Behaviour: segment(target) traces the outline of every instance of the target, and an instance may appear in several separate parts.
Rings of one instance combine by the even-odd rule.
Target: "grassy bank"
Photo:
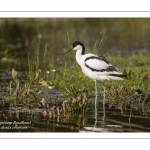
[[[12,74],[14,79],[11,83],[10,93],[6,98],[17,105],[21,103],[27,108],[38,108],[40,104],[38,103],[44,98],[47,103],[52,103],[52,106],[45,106],[45,108],[51,108],[55,106],[58,114],[63,113],[69,112],[74,113],[79,113],[81,110],[83,114],[90,98],[94,100],[95,91],[94,86],[94,82],[90,79],[85,76],[82,72],[80,66],[77,65],[75,58],[72,61],[69,54],[65,56],[57,56],[59,57],[63,57],[63,59],[66,63],[59,65],[56,63],[50,63],[49,66],[50,69],[44,68],[40,68],[40,63],[38,58],[39,56],[38,52],[36,52],[34,65],[29,63],[29,73],[27,80],[20,80],[19,76],[17,72],[13,70]],[[123,55],[119,52],[106,56],[107,59],[120,69],[123,73],[127,75],[127,79],[120,81],[107,81],[105,85],[106,87],[106,104],[109,109],[114,108],[119,109],[123,112],[132,109],[137,111],[141,111],[142,115],[149,116],[150,109],[149,105],[150,95],[149,88],[150,90],[149,79],[150,81],[149,63],[148,59],[150,54],[145,51],[139,51],[141,52],[132,53],[132,55]],[[103,90],[100,82],[98,85],[99,92],[98,101],[101,101],[103,97]],[[44,56],[45,64],[50,62],[50,57],[47,55]],[[57,91],[61,91],[60,94],[53,94],[55,90]],[[44,91],[48,91],[49,94],[44,94],[43,90]],[[29,58],[29,62],[32,61]]]

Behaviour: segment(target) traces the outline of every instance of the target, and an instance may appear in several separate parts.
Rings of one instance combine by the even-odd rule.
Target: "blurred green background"
[[[61,54],[71,48],[74,41],[78,40],[84,43],[85,47],[89,49],[88,51],[93,51],[98,54],[114,53],[117,51],[123,52],[121,53],[124,54],[142,50],[150,51],[150,18],[0,18],[0,69],[8,69],[15,68],[19,70],[26,70],[28,66],[27,65],[27,56],[31,57],[35,55],[35,49],[39,48],[39,53],[42,57],[46,48],[49,53],[48,54],[52,62],[57,60],[57,54]],[[62,60],[59,59],[58,61],[63,61],[63,57]],[[74,59],[74,53],[69,55],[73,55]],[[43,59],[43,57],[40,58]]]

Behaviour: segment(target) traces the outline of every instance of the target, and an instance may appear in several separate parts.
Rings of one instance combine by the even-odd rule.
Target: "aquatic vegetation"
[[[93,81],[89,79],[83,75],[79,66],[73,61],[71,66],[66,63],[65,66],[56,66],[56,64],[50,64],[54,67],[50,70],[42,69],[32,69],[37,67],[35,67],[29,63],[30,70],[27,78],[23,79],[15,69],[12,69],[12,80],[10,81],[8,94],[0,97],[6,101],[10,100],[10,108],[15,106],[16,112],[19,105],[25,108],[40,108],[45,109],[45,115],[51,115],[55,112],[58,116],[59,115],[70,113],[72,114],[76,113],[80,113],[84,114],[86,109],[89,102],[88,99],[94,97],[95,89],[94,91]],[[114,63],[121,65],[123,69],[122,72],[127,75],[127,79],[120,81],[110,81],[106,82],[106,106],[111,109],[112,108],[118,109],[122,112],[126,112],[132,109],[141,112],[141,115],[149,116],[150,112],[149,106],[150,94],[149,92],[150,86],[148,82],[149,80],[148,76],[149,72],[148,67],[149,62],[145,62],[145,64],[140,66],[135,66],[136,58],[140,55],[134,54],[133,55],[124,57],[124,59],[121,59]],[[102,100],[102,88],[101,83],[98,83],[98,88],[99,92],[98,101]],[[123,56],[119,55],[111,55],[110,59],[114,60]],[[44,106],[39,102],[43,97],[48,105]],[[62,91],[58,94],[50,94],[54,90]],[[145,55],[144,51],[142,56],[146,61],[149,55]],[[130,62],[132,67],[126,66],[126,60],[130,65]]]

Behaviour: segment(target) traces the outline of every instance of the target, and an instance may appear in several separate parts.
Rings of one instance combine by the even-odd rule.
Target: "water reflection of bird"
[[[104,85],[105,81],[110,80],[123,80],[123,78],[127,76],[122,73],[122,72],[118,70],[118,68],[114,66],[102,56],[97,56],[93,54],[89,53],[90,54],[85,54],[85,47],[80,41],[75,41],[72,45],[74,46],[70,50],[63,54],[63,55],[71,51],[72,50],[76,50],[76,60],[78,64],[79,64],[81,68],[83,73],[88,77],[94,80],[95,82],[95,95],[98,95],[98,91],[96,81],[101,81],[104,90],[103,94],[104,93],[103,103],[104,105],[105,95],[105,87]],[[95,99],[95,103],[96,105],[96,101]]]

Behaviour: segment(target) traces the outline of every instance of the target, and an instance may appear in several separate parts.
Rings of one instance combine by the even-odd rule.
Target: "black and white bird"
[[[72,44],[73,48],[70,49],[70,50],[65,53],[63,54],[65,54],[71,51],[72,50],[76,50],[76,60],[78,64],[79,64],[81,68],[83,73],[88,77],[94,80],[95,82],[95,92],[96,96],[98,95],[98,91],[96,81],[98,81],[102,82],[103,87],[104,91],[104,95],[103,102],[104,104],[105,96],[105,87],[104,85],[105,81],[110,80],[123,80],[124,77],[126,77],[118,68],[114,66],[107,60],[102,56],[98,56],[90,53],[86,54],[85,53],[85,47],[80,41],[76,41]]]

